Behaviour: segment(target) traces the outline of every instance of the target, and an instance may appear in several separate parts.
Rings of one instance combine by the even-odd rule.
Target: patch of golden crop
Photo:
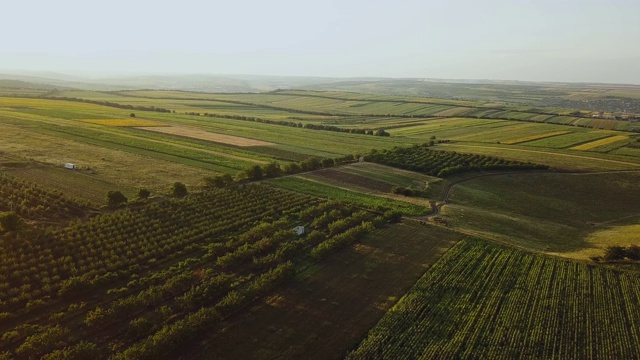
[[[609,137],[591,142],[576,146],[571,148],[573,150],[583,150],[581,151],[589,150],[616,142],[626,140],[628,139],[628,136],[617,135],[619,136],[615,136]]]

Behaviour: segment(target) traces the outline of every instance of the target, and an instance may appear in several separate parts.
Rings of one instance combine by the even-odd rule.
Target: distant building
[[[296,235],[300,236],[304,234],[305,232],[305,227],[303,226],[295,226],[293,230]]]
[[[67,163],[63,166],[67,169],[74,170],[78,167],[75,164],[71,163]]]

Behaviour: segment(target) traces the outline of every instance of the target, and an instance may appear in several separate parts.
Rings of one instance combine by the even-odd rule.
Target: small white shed
[[[304,234],[305,232],[305,227],[303,226],[295,226],[293,230],[296,235],[300,236]]]
[[[63,166],[67,169],[74,170],[77,168],[75,164],[71,163],[67,163]]]

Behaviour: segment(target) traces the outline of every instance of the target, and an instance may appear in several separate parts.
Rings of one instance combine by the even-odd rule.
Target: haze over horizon
[[[640,48],[634,45],[640,42],[640,25],[635,18],[640,11],[640,2],[629,0],[596,1],[592,0],[486,1],[428,1],[406,0],[393,2],[356,0],[346,1],[303,2],[288,0],[265,2],[247,0],[230,3],[187,0],[177,3],[166,1],[129,1],[117,0],[95,4],[77,0],[62,0],[55,2],[28,0],[6,5],[0,31],[7,35],[0,50],[0,70],[47,71],[75,74],[191,74],[196,73],[336,77],[381,77],[623,83],[640,85]]]

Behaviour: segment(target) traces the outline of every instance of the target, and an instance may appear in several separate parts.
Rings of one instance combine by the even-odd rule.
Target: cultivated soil
[[[276,145],[273,143],[258,140],[215,133],[197,129],[178,126],[168,126],[166,127],[135,127],[138,129],[173,135],[208,141],[243,147],[258,146],[265,146]]]
[[[314,266],[272,296],[226,321],[223,325],[212,330],[210,335],[200,339],[196,350],[184,353],[182,359],[340,359],[360,342],[388,309],[396,303],[440,256],[465,235],[442,228],[409,220],[404,223],[387,227],[361,242],[332,256],[319,266]]]

